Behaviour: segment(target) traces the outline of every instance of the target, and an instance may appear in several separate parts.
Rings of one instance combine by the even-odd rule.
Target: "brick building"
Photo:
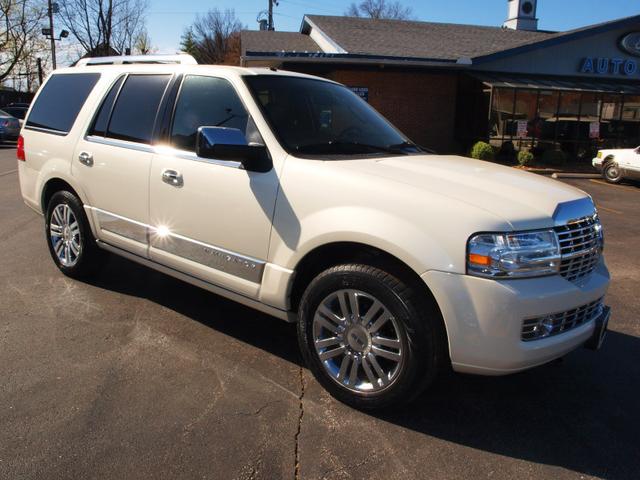
[[[318,75],[346,84],[382,113],[415,142],[442,153],[466,151],[474,141],[484,139],[497,146],[562,149],[574,157],[588,159],[595,148],[640,145],[640,15],[564,32],[537,30],[536,2],[532,0],[508,0],[509,16],[504,25],[499,27],[308,15],[304,16],[299,32],[243,31],[241,37],[241,61],[243,66],[268,66]]]

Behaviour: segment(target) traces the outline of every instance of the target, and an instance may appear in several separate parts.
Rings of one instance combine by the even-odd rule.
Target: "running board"
[[[265,304],[256,300],[215,285],[161,264],[134,254],[96,239],[97,246],[105,250],[152,269],[208,291],[277,318],[293,323],[297,320],[295,313],[279,309]]]

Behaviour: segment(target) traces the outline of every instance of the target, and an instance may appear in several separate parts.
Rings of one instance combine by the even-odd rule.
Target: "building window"
[[[542,140],[555,142],[556,136],[557,115],[559,98],[559,93],[552,91],[546,91],[542,90],[539,94],[537,122],[538,126],[536,127],[539,132],[538,138]]]
[[[628,148],[634,148],[640,145],[640,96],[625,95],[622,110],[621,128],[622,132],[622,142],[621,146]]]

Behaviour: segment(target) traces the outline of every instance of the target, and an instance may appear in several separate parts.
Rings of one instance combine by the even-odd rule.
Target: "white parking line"
[[[5,176],[10,174],[15,173],[19,170],[15,169],[13,170],[12,170],[0,173],[0,177]]]

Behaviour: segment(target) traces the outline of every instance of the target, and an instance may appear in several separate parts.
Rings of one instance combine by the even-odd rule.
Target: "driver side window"
[[[240,129],[246,136],[248,141],[260,143],[261,139],[256,140],[256,134],[259,135],[245,108],[232,85],[227,80],[214,77],[190,75],[185,77],[181,87],[175,110],[171,131],[171,144],[176,148],[189,151],[195,151],[197,129],[202,126],[214,126]]]

